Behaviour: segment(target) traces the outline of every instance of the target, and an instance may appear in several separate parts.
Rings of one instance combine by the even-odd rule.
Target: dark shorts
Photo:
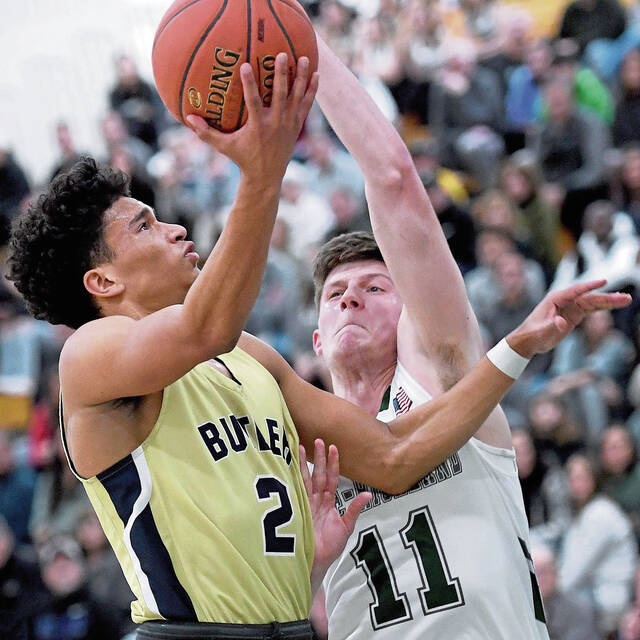
[[[213,623],[181,623],[161,621],[150,621],[142,623],[138,628],[135,640],[188,640],[192,639],[207,640],[233,640],[237,639],[254,640],[312,640],[313,636],[312,628],[308,620],[283,623],[258,624],[254,625]]]

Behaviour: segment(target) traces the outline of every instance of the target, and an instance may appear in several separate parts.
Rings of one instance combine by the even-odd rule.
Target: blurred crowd
[[[553,353],[536,357],[503,401],[511,426],[538,574],[552,640],[640,640],[640,315],[640,4],[615,0],[576,0],[559,4],[554,19],[540,22],[535,3],[501,0],[309,0],[304,3],[320,34],[351,68],[404,137],[460,269],[488,348],[517,326],[549,290],[585,280],[607,278],[606,289],[632,292],[635,301],[628,309],[592,314]],[[71,330],[32,319],[18,295],[0,279],[0,637],[44,640],[119,639],[131,632],[129,590],[81,486],[68,467],[58,433],[58,353]],[[284,179],[279,210],[261,293],[245,329],[273,345],[306,380],[329,390],[329,376],[310,346],[316,319],[310,266],[318,246],[337,233],[370,228],[360,170],[314,106]],[[130,174],[132,195],[154,207],[159,219],[184,224],[204,260],[217,241],[240,181],[238,168],[169,116],[151,82],[141,77],[133,60],[124,54],[117,61],[117,82],[105,98],[105,112],[100,124],[107,155],[99,159]],[[21,167],[9,149],[0,149],[0,271],[5,263],[10,224],[45,187],[30,180],[29,167]],[[60,122],[56,126],[59,155],[50,178],[93,150],[76,148],[72,122]]]

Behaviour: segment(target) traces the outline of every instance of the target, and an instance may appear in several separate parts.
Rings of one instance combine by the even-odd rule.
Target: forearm
[[[331,50],[326,43],[318,38],[320,83],[317,100],[324,114],[341,141],[358,163],[367,181],[398,178],[399,168],[406,165],[410,158],[403,142],[392,123],[387,120],[355,76],[339,59]],[[382,154],[385,162],[380,162]]]
[[[184,311],[187,321],[195,333],[226,343],[231,348],[237,340],[258,294],[268,253],[270,239],[277,213],[281,180],[274,177],[268,179],[256,180],[243,176],[229,218],[221,235],[199,276],[191,288],[185,300]]]
[[[391,453],[390,481],[393,485],[391,493],[403,492],[461,448],[485,421],[515,381],[495,367],[485,356],[471,371],[447,392],[389,423],[394,441]]]

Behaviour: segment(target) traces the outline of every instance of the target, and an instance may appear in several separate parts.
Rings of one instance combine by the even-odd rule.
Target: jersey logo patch
[[[396,395],[393,399],[393,404],[396,415],[404,414],[409,411],[413,403],[413,402],[409,397],[402,387],[400,387]]]

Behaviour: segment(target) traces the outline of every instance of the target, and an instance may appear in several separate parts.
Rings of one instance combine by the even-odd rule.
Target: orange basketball
[[[271,100],[276,54],[282,51],[288,53],[290,86],[295,73],[295,66],[299,57],[306,56],[310,62],[310,73],[317,69],[318,57],[315,33],[308,17],[301,5],[295,0],[176,0],[162,18],[155,36],[152,54],[153,73],[158,91],[165,105],[178,120],[184,123],[187,115],[195,114],[205,118],[210,125],[223,131],[237,130],[247,118],[239,69],[242,63],[251,62],[263,102],[267,106]]]

